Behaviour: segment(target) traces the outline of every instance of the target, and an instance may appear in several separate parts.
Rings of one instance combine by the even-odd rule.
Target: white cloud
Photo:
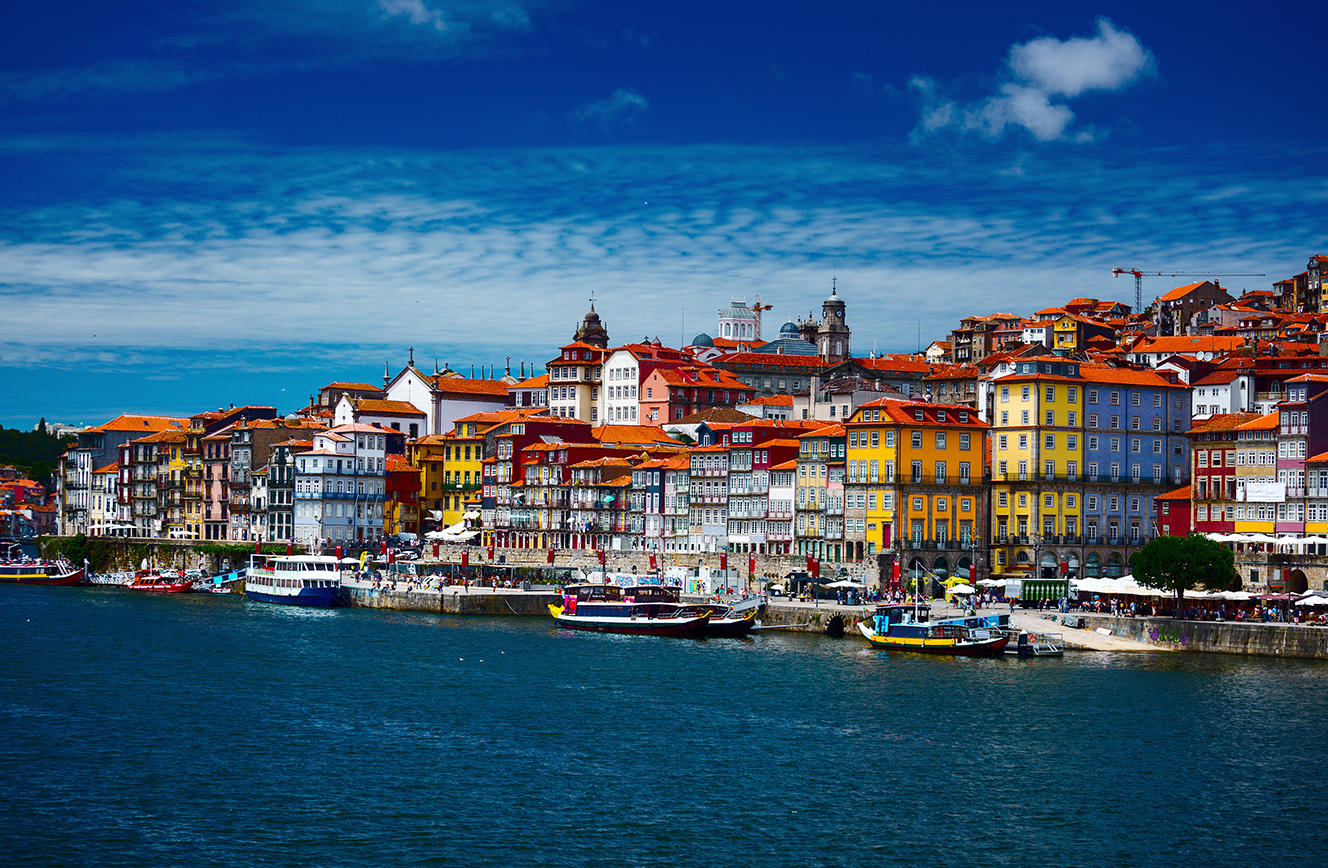
[[[596,125],[605,130],[622,123],[630,124],[650,107],[649,100],[631,88],[619,88],[608,98],[583,105],[572,112],[572,117],[582,122]]]
[[[447,30],[448,25],[440,11],[426,7],[422,0],[377,0],[379,7],[387,17],[403,16],[413,24],[429,26],[441,32]]]
[[[1012,128],[1022,128],[1039,141],[1067,140],[1081,142],[1093,139],[1091,131],[1072,129],[1076,114],[1064,102],[1053,102],[1054,98],[1070,99],[1091,90],[1110,91],[1125,89],[1155,69],[1154,58],[1133,35],[1117,29],[1109,19],[1099,19],[1094,37],[1059,40],[1048,35],[1012,47],[996,93],[976,102],[962,103],[942,97],[934,80],[918,76],[909,85],[921,104],[922,117],[912,136],[916,140],[945,129],[973,132],[990,139],[999,138]]]
[[[1047,35],[1010,49],[1009,67],[1018,77],[1046,94],[1073,97],[1089,90],[1116,90],[1130,85],[1154,65],[1152,56],[1133,35],[1118,30],[1107,18],[1097,20],[1098,33],[1092,38],[1073,38],[1061,41]]]

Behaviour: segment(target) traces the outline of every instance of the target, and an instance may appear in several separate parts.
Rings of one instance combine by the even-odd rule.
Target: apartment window
[[[1028,410],[1021,411],[1021,424],[1025,425],[1029,425],[1029,419],[1030,415]]]
[[[1110,404],[1113,406],[1118,406],[1120,403],[1120,393],[1114,390],[1110,392]]]
[[[998,436],[998,449],[1004,450],[1008,448],[1008,435],[1002,434]]]
[[[911,431],[911,446],[916,449],[920,449],[922,446],[922,432],[918,431]]]
[[[935,437],[935,448],[939,450],[944,450],[946,447],[946,432],[936,432]]]
[[[960,433],[960,443],[959,447],[961,451],[970,451],[971,434],[967,433]]]
[[[1067,425],[1070,427],[1075,427],[1077,424],[1077,413],[1073,411],[1067,412]]]
[[[1030,386],[1025,385],[1021,387],[1021,396],[1022,400],[1027,401],[1030,399],[1031,393]]]
[[[1052,433],[1047,433],[1044,438],[1044,444],[1046,449],[1055,449],[1055,435]]]
[[[1087,395],[1087,402],[1091,404],[1099,404],[1099,391],[1096,389],[1089,389]]]
[[[873,429],[870,433],[871,448],[877,448],[879,445],[879,431]]]
[[[1077,403],[1077,387],[1067,387],[1067,403]]]
[[[1002,386],[1001,389],[1000,399],[1002,403],[1007,403],[1009,400],[1009,386]]]
[[[1008,508],[1008,492],[1002,491],[997,494],[997,504],[999,508]]]
[[[1055,416],[1054,410],[1047,410],[1045,413],[1045,424],[1048,426],[1054,426],[1055,424],[1054,420]]]
[[[1008,411],[1001,411],[1000,420],[1001,425],[1004,426],[1009,424],[1009,416]]]
[[[1045,401],[1051,402],[1055,400],[1055,386],[1048,385],[1045,389]]]
[[[1088,427],[1093,428],[1099,427],[1099,419],[1098,414],[1088,414]]]
[[[1131,406],[1137,407],[1141,406],[1141,394],[1137,392],[1133,392],[1131,395]]]
[[[1070,434],[1066,436],[1066,446],[1067,450],[1077,450],[1077,435]]]

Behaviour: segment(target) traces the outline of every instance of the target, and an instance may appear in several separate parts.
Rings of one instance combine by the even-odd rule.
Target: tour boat
[[[76,569],[66,561],[61,560],[56,562],[42,561],[10,561],[0,562],[0,582],[53,586],[73,586],[83,583],[85,576],[85,569]]]
[[[933,654],[967,656],[1001,656],[1010,640],[1009,633],[993,618],[974,616],[929,621],[929,607],[891,605],[878,607],[872,618],[858,623],[858,629],[874,647]]]
[[[709,609],[699,610],[695,607],[679,603],[677,589],[660,586],[619,586],[604,584],[585,584],[565,587],[562,604],[549,604],[550,612],[560,626],[572,629],[612,633],[671,636],[704,636],[711,616]]]
[[[249,599],[281,604],[311,607],[331,607],[342,604],[340,564],[336,557],[309,555],[279,556],[252,555],[245,579],[244,592]]]
[[[137,572],[132,582],[124,586],[131,590],[149,593],[161,593],[174,594],[192,592],[193,580],[184,577],[174,570],[160,571],[142,569]]]

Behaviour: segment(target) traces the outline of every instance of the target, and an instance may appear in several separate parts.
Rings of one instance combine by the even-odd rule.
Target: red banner
[[[721,553],[720,560],[720,570],[723,571],[727,569],[727,557],[725,553]]]
[[[255,554],[261,554],[261,543],[259,540],[255,540]]]
[[[1061,576],[1066,576],[1068,572],[1068,564],[1067,560],[1063,559],[1059,563],[1060,572]]]
[[[810,553],[806,557],[806,571],[810,574],[814,574],[814,570],[815,568],[814,563],[815,559]]]
[[[969,574],[969,580],[970,584],[975,584],[976,580],[976,564],[970,564],[968,568]]]
[[[289,539],[286,544],[286,552],[287,556],[291,556],[293,553],[293,542]]]
[[[391,564],[395,563],[395,549],[388,549],[387,554],[387,563]]]
[[[493,561],[495,556],[495,548],[494,543],[491,542],[487,548],[487,556],[490,561]]]
[[[755,570],[755,557],[752,553],[749,557],[749,576],[754,576]]]
[[[552,547],[547,550],[547,563],[551,565],[554,563],[555,551]]]
[[[606,562],[606,555],[604,550],[600,549],[601,550],[597,550],[597,555],[598,561],[601,567],[605,566]]]
[[[811,576],[818,579],[820,576],[819,570],[820,566],[819,559],[810,558],[811,568]]]
[[[380,553],[382,555],[386,555],[388,552],[387,543],[385,539],[381,544]]]
[[[335,549],[336,558],[339,560],[342,558],[343,554],[342,546],[338,545]]]
[[[901,562],[897,559],[893,561],[892,570],[892,576],[891,583],[892,587],[899,587],[901,583]]]
[[[656,554],[652,552],[649,555],[649,568],[651,572],[657,571],[657,567]]]
[[[434,558],[437,558],[439,556],[439,552],[440,546],[439,541],[434,540],[432,546],[432,553]]]
[[[468,568],[469,562],[469,550],[463,550],[461,558],[461,567],[463,570]]]

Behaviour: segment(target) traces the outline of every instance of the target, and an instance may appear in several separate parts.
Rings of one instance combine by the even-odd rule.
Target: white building
[[[314,433],[312,450],[296,454],[295,509],[295,538],[301,542],[322,539],[338,542],[370,539],[382,534],[386,471],[386,431],[375,426],[353,424]]]
[[[385,401],[373,406],[380,408],[392,406],[400,407],[399,402],[409,403],[424,415],[422,434],[441,434],[451,431],[457,419],[476,413],[503,409],[507,406],[509,382],[497,379],[472,379],[441,373],[430,375],[422,373],[411,363],[394,377],[385,377]],[[403,417],[396,413],[390,415],[371,411],[366,418],[400,422]],[[409,433],[409,425],[419,423],[408,419],[402,433]]]

